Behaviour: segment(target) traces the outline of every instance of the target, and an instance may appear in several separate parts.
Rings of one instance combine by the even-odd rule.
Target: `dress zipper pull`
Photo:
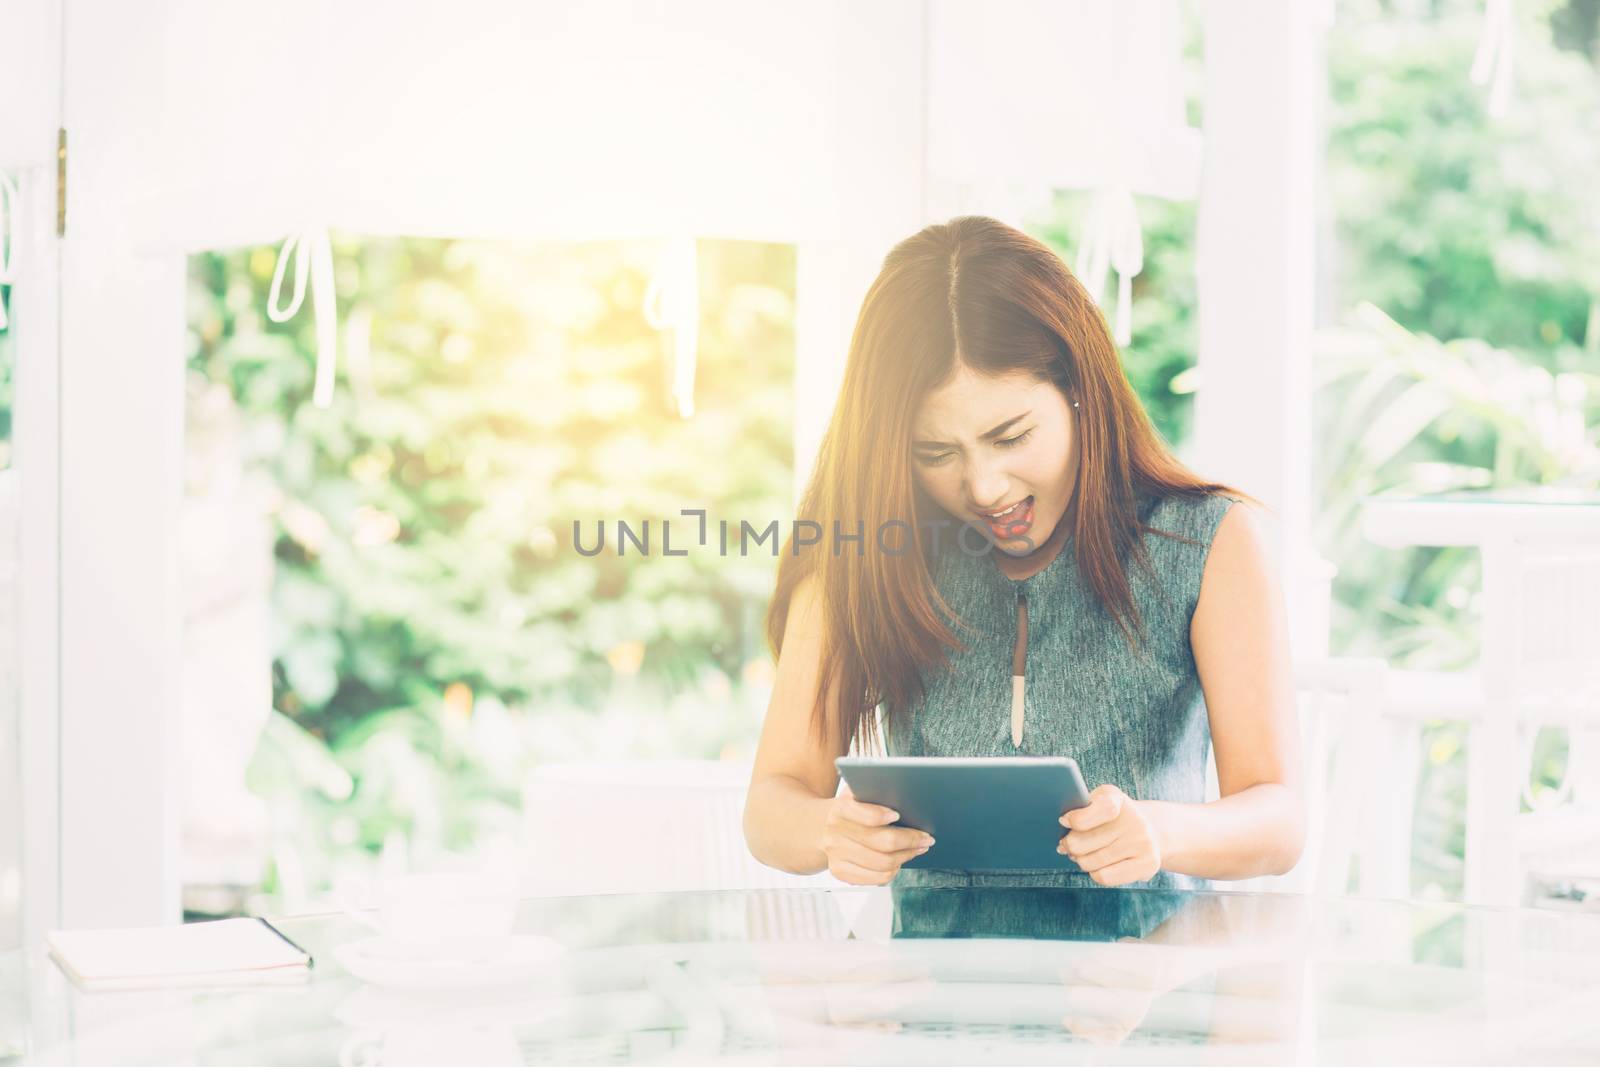
[[[1018,587],[1016,600],[1017,610],[1014,616],[1016,623],[1016,637],[1013,644],[1012,697],[1010,724],[1013,747],[1020,750],[1022,743],[1024,720],[1024,701],[1026,658],[1026,645],[1025,618],[1026,604],[1024,592]]]

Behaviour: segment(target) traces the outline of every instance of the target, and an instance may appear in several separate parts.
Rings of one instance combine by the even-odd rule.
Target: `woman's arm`
[[[1191,625],[1191,643],[1208,710],[1221,799],[1200,805],[1144,801],[1162,848],[1162,867],[1175,872],[1222,879],[1285,873],[1300,859],[1305,835],[1298,718],[1281,583],[1258,516],[1246,505],[1235,503],[1218,526],[1204,570],[1199,600]]]
[[[1285,873],[1299,860],[1305,836],[1298,722],[1282,592],[1265,536],[1253,511],[1238,503],[1226,513],[1213,538],[1189,635],[1207,707],[1221,799],[1202,804],[1129,799],[1112,785],[1097,787],[1090,806],[1067,814],[1061,821],[1071,830],[1061,847],[1098,881],[1111,886],[1147,879],[1158,869],[1204,877],[1228,879]]]
[[[772,697],[762,729],[743,818],[745,836],[753,856],[764,864],[794,873],[808,874],[828,869],[843,880],[859,884],[883,884],[893,877],[902,862],[926,848],[927,835],[915,830],[887,827],[899,817],[889,809],[856,801],[847,789],[839,795],[835,758],[848,752],[849,739],[837,730],[838,693],[835,685],[828,693],[826,733],[820,737],[812,725],[812,707],[822,670],[823,620],[814,577],[797,584],[789,608]]]

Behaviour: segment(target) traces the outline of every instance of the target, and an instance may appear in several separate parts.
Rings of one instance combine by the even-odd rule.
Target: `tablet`
[[[1089,805],[1088,791],[1075,760],[1064,757],[998,757],[976,758],[913,757],[840,757],[835,764],[857,799],[891,808],[901,815],[896,825],[923,830],[936,839],[929,851],[906,862],[902,867],[983,872],[1030,870],[1078,870],[1076,863],[1056,850],[1065,829],[1058,820],[1064,812]]]

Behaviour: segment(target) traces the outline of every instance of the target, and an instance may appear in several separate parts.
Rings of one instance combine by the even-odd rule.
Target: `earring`
[[[1079,402],[1073,400],[1072,405],[1074,409],[1079,408]]]

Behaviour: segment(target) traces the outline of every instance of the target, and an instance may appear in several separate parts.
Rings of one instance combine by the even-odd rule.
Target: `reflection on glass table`
[[[31,1010],[37,1064],[340,1064],[344,1067],[416,1064],[772,1063],[1183,1062],[1270,1063],[1600,1063],[1600,915],[1254,894],[986,888],[755,891],[536,899],[521,903],[517,930],[554,938],[563,948],[542,970],[498,985],[426,991],[366,985],[339,969],[334,950],[371,932],[344,914],[279,919],[279,927],[316,957],[312,979],[295,988],[83,994],[41,969]]]

